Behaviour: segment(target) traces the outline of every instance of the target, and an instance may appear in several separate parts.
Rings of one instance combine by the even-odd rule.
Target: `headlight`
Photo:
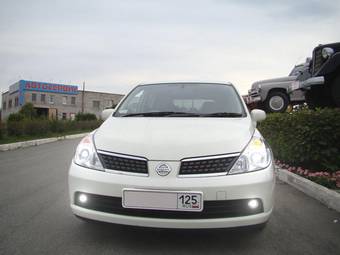
[[[263,169],[269,166],[272,158],[270,149],[259,132],[255,132],[255,133],[251,140],[231,169],[228,174],[235,174],[249,172]]]
[[[104,169],[102,165],[96,152],[95,147],[93,141],[93,136],[94,135],[90,134],[88,136],[84,137],[78,145],[74,159],[74,163],[84,167],[97,170],[104,171]]]
[[[327,47],[325,48],[323,48],[321,53],[323,58],[326,59],[330,57],[334,52],[335,51],[331,48]]]

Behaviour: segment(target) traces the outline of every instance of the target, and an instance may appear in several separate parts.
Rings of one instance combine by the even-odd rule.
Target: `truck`
[[[293,84],[298,84],[303,81],[307,79],[311,76],[309,69],[311,59],[307,58],[305,62],[295,66],[289,74],[288,76],[277,78],[258,81],[253,83],[250,90],[248,92],[248,96],[244,97],[248,106],[252,107],[256,104],[256,107],[264,110],[268,113],[279,112],[285,112],[290,104],[299,104],[305,101],[304,91],[300,90],[296,90],[288,94],[288,88]]]
[[[308,69],[310,73],[310,78],[290,84],[287,92],[292,94],[298,91],[305,93],[306,103],[310,108],[323,107],[340,107],[340,42],[337,43],[321,44],[314,48],[312,58]]]

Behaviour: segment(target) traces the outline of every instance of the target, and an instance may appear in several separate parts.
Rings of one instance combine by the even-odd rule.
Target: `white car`
[[[249,114],[244,102],[232,84],[202,83],[163,83],[136,86],[114,110],[105,110],[102,117],[107,119],[98,129],[83,139],[78,146],[69,171],[69,192],[72,211],[77,217],[113,223],[138,226],[168,228],[222,228],[253,225],[263,225],[268,221],[273,209],[273,197],[275,181],[272,152],[256,127],[256,122],[265,119],[265,113],[260,110],[254,110]]]

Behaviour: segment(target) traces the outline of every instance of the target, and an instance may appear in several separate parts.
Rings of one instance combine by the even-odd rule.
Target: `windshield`
[[[298,76],[300,73],[301,72],[304,70],[304,65],[303,64],[295,66],[291,72],[290,72],[289,76]]]
[[[160,116],[177,117],[245,117],[245,112],[241,100],[236,91],[232,85],[222,84],[186,83],[188,84],[175,83],[177,84],[162,84],[142,85],[135,88],[122,103],[117,110],[114,116],[119,117],[139,116],[144,117]]]

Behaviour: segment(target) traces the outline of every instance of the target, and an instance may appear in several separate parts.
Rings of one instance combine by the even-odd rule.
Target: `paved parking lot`
[[[67,182],[67,169],[74,152],[78,140],[68,140],[44,145],[0,153],[0,254],[328,254],[340,254],[340,214],[327,208],[315,200],[285,184],[278,182],[276,190],[276,205],[274,213],[267,227],[261,232],[246,229],[218,230],[165,230],[127,227],[103,223],[93,224],[85,223],[73,216],[68,205]]]

